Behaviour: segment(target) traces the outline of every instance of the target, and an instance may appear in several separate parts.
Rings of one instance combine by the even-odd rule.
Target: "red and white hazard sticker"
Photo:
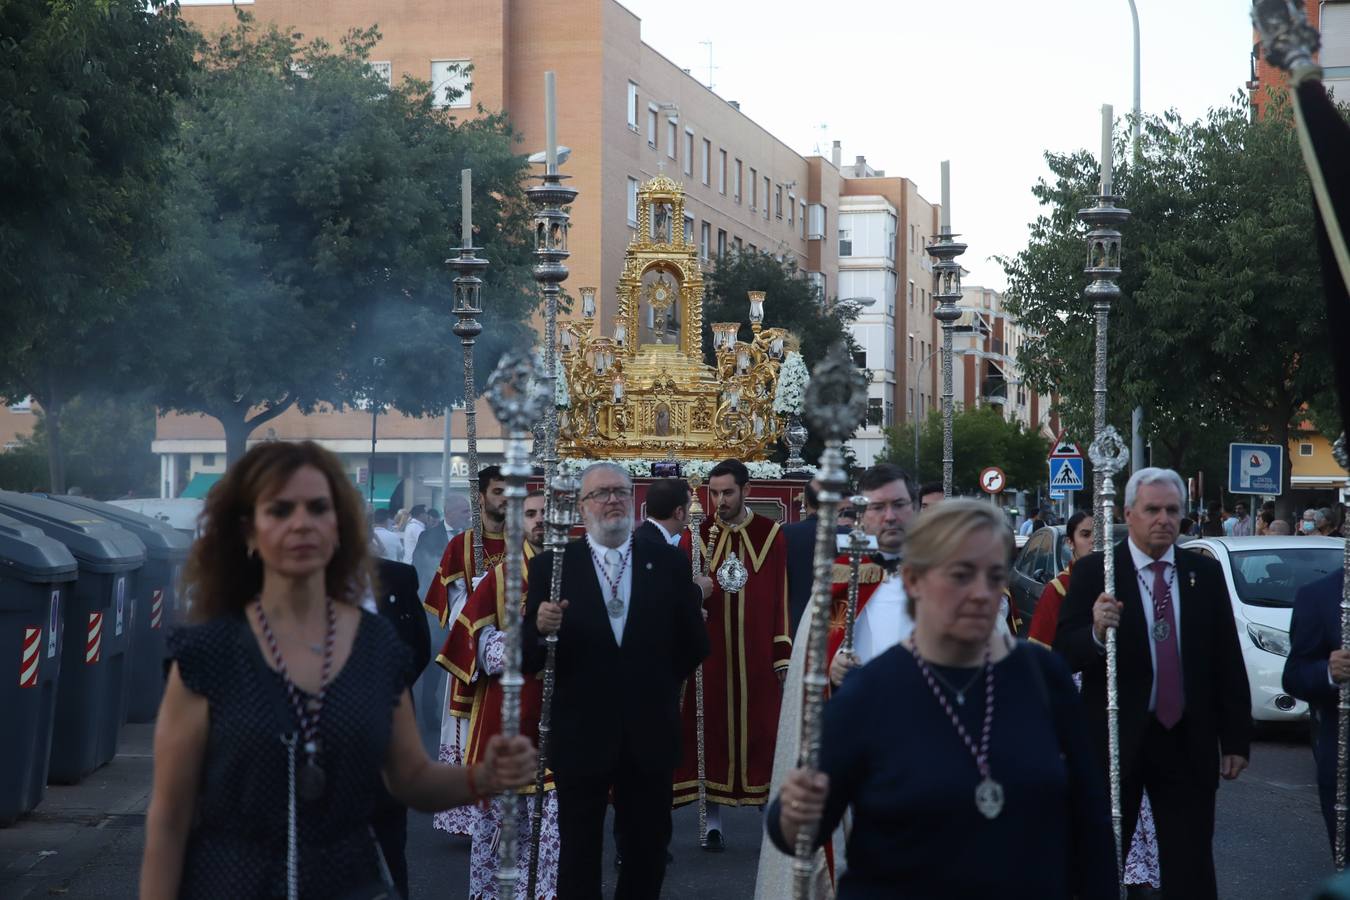
[[[153,629],[158,629],[162,627],[163,607],[163,589],[157,589],[152,592],[150,610],[150,627]]]
[[[24,628],[24,635],[23,639],[19,672],[19,687],[24,688],[36,687],[38,683],[39,662],[41,657],[40,651],[42,628],[37,626]]]
[[[86,644],[86,664],[97,664],[101,658],[101,651],[103,616],[102,612],[91,612],[89,614]]]

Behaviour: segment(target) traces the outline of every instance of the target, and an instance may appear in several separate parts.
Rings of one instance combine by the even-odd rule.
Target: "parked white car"
[[[1264,536],[1260,537],[1202,538],[1185,542],[1185,549],[1199,552],[1218,561],[1225,575],[1251,691],[1253,720],[1260,722],[1287,722],[1307,718],[1308,706],[1284,692],[1281,682],[1284,665],[1291,647],[1290,626],[1294,601],[1300,588],[1340,568],[1343,559],[1344,539],[1326,537]]]
[[[198,520],[203,510],[205,500],[193,498],[136,498],[112,500],[110,503],[140,514],[164,521],[175,529],[196,538],[198,529]]]

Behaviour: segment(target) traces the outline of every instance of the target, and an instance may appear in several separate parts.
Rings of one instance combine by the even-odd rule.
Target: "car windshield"
[[[1342,562],[1342,549],[1328,547],[1324,548],[1292,548],[1230,552],[1230,562],[1238,598],[1243,603],[1256,606],[1290,608],[1301,587],[1338,569]]]

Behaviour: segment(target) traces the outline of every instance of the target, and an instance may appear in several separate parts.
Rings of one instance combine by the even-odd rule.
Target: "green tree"
[[[57,3],[50,0],[8,0],[0,5],[0,297],[4,298],[5,327],[0,329],[0,394],[11,399],[30,395],[40,400],[46,419],[50,487],[64,490],[62,422],[67,403],[88,386],[105,379],[107,326],[125,312],[125,297],[142,282],[148,259],[158,252],[167,149],[175,134],[174,101],[188,90],[196,41],[173,7],[137,0]]]
[[[1231,437],[1261,438],[1283,446],[1307,404],[1317,404],[1332,387],[1323,307],[1310,301],[1320,290],[1308,187],[1286,98],[1279,97],[1255,120],[1242,99],[1188,123],[1173,112],[1144,119],[1141,165],[1121,167],[1116,186],[1133,215],[1123,228],[1122,299],[1111,309],[1109,340],[1108,420],[1126,426],[1130,407],[1144,405],[1155,462],[1187,472],[1217,464],[1215,447]],[[1032,224],[1028,248],[1002,262],[1008,277],[1007,307],[1035,336],[1023,344],[1018,361],[1033,389],[1059,392],[1061,415],[1073,433],[1091,433],[1094,315],[1084,297],[1085,229],[1076,215],[1096,194],[1097,164],[1087,152],[1045,155],[1054,177],[1032,189],[1047,211]]]
[[[813,283],[804,278],[791,258],[781,261],[765,251],[720,254],[706,282],[706,296],[704,304],[704,355],[709,364],[713,364],[711,324],[715,322],[742,322],[739,339],[748,341],[750,337],[748,292],[752,290],[766,291],[763,326],[785,328],[800,340],[802,357],[811,369],[834,344],[844,341],[855,350],[849,326],[856,317],[856,309],[843,305],[826,303]]]
[[[464,393],[458,341],[454,338],[450,278],[443,262],[459,242],[459,171],[473,168],[476,236],[489,258],[484,340],[479,343],[480,372],[491,366],[500,348],[527,335],[522,323],[534,306],[527,207],[521,184],[527,161],[512,150],[515,136],[502,116],[488,115],[461,124],[434,103],[428,84],[410,79],[390,87],[370,69],[367,56],[380,37],[375,29],[352,30],[337,47],[257,25],[241,14],[235,27],[208,42],[193,101],[182,108],[183,144],[173,170],[172,239],[134,313],[120,324],[129,341],[146,332],[155,334],[157,353],[127,360],[130,377],[152,385],[161,408],[214,416],[225,430],[228,460],[242,455],[250,432],[294,405],[308,413],[320,404],[390,404],[415,415],[440,411]]]
[[[980,492],[979,474],[987,466],[998,466],[1007,474],[1008,490],[1034,490],[1046,481],[1049,443],[1033,430],[1026,429],[1020,421],[1008,421],[997,406],[986,405],[956,410],[952,420],[953,450],[953,486],[957,493],[972,494]],[[942,476],[943,434],[941,412],[934,409],[920,428],[918,467],[914,463],[915,434],[913,422],[907,422],[887,429],[887,446],[877,460],[899,464],[920,481],[940,481]]]

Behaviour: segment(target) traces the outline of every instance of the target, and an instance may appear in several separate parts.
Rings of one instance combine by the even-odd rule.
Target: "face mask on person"
[[[1315,525],[1314,521],[1304,520],[1301,523],[1302,531],[1306,533],[1312,533],[1315,529]]]

